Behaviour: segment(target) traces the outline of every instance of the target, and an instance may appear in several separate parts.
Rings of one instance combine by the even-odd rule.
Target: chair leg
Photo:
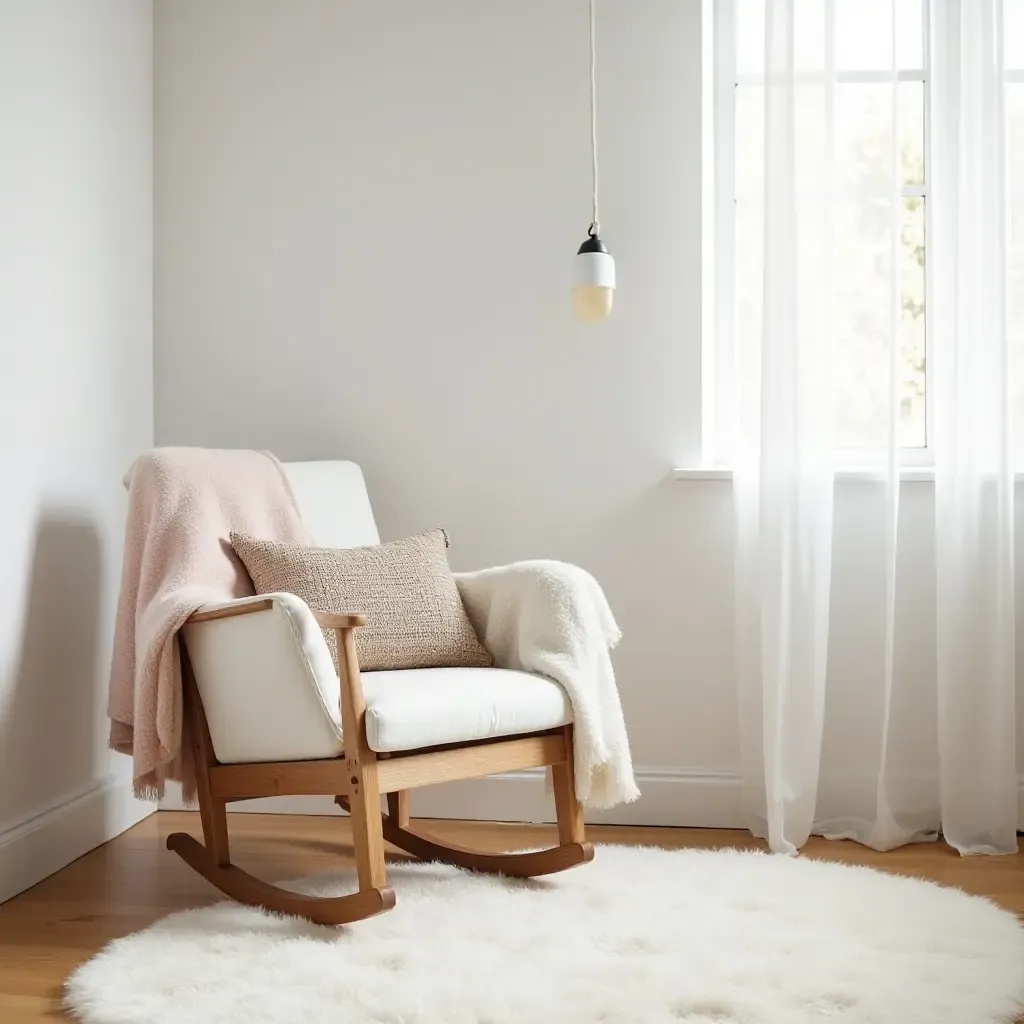
[[[230,854],[225,801],[210,796],[208,785],[199,791],[200,814],[205,844],[215,865],[222,867],[230,865]]]
[[[367,744],[365,734],[365,701],[360,680],[360,673],[353,632],[351,628],[339,628],[336,632],[341,689],[340,700],[344,749],[351,788],[348,796],[360,892],[387,888],[380,793],[376,754]]]
[[[552,766],[552,778],[560,844],[581,843],[585,842],[585,831],[582,807],[576,794],[573,749],[573,726],[565,727],[565,740],[569,756],[566,761]]]
[[[387,794],[388,818],[400,827],[407,828],[410,822],[409,803],[409,794],[407,790]]]
[[[225,800],[212,796],[210,781],[210,768],[216,762],[206,718],[203,711],[191,665],[182,642],[181,651],[185,711],[188,715],[201,821],[205,845],[213,865],[224,868],[230,864],[230,853]]]
[[[375,761],[367,762],[350,761],[352,785],[348,801],[350,809],[353,839],[360,892],[387,887],[380,795]]]

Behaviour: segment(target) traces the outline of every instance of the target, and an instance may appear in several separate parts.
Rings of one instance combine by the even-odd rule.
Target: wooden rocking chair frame
[[[343,753],[337,758],[311,761],[221,764],[215,756],[205,713],[183,639],[179,635],[185,710],[190,720],[204,846],[187,833],[172,833],[166,845],[221,892],[242,903],[301,917],[322,925],[339,925],[375,915],[395,906],[395,893],[387,884],[384,840],[425,861],[438,861],[477,871],[529,877],[561,871],[593,859],[593,846],[585,841],[582,811],[575,791],[572,726],[509,738],[429,748],[391,754],[378,754],[367,746],[364,720],[366,710],[353,632],[366,621],[362,615],[312,612],[319,624],[336,632],[339,656]],[[359,891],[340,897],[315,897],[294,893],[255,878],[230,862],[226,809],[227,803],[270,796],[327,794],[350,813]],[[559,845],[539,852],[489,854],[443,843],[409,828],[408,791],[416,787],[546,765],[552,768]],[[270,600],[193,614],[189,624],[269,609]],[[380,795],[387,797],[388,814],[381,814]]]

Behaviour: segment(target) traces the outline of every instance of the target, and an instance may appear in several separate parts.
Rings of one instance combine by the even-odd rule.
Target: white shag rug
[[[74,973],[66,986],[67,1007],[88,1024],[591,1024],[801,1024],[820,1021],[865,1024],[1008,1024],[1024,1007],[1024,931],[1014,916],[985,900],[925,882],[807,859],[728,851],[685,851],[601,846],[593,863],[542,880],[520,881],[473,875],[438,865],[388,865],[398,904],[388,913],[335,931],[225,903],[173,915],[139,933],[116,941]],[[353,890],[354,877],[348,872],[294,883],[293,889],[333,895]]]

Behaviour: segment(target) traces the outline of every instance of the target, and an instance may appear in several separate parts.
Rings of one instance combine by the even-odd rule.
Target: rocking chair
[[[191,617],[179,634],[186,712],[190,721],[205,847],[185,832],[169,835],[166,845],[221,891],[239,902],[333,926],[350,922],[393,908],[396,896],[387,883],[384,840],[419,859],[524,878],[555,872],[592,860],[594,847],[585,841],[582,812],[574,786],[572,706],[557,682],[525,672],[493,668],[427,669],[360,673],[353,636],[363,616],[313,611],[297,596],[280,592],[205,607]],[[359,892],[326,899],[294,893],[257,879],[230,862],[226,807],[227,803],[270,796],[328,794],[351,815]],[[410,827],[408,793],[416,787],[540,766],[551,766],[560,845],[538,852],[491,854],[445,844]],[[350,461],[284,464],[304,518],[317,544],[339,548],[380,543],[361,471]],[[341,678],[337,675],[320,627],[336,630]],[[388,814],[382,814],[380,795],[386,795]]]

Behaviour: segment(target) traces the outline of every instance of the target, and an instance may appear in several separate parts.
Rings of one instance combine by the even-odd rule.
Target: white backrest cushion
[[[380,542],[362,472],[358,464],[349,461],[325,460],[283,463],[304,521],[316,546],[345,548],[376,545]]]

